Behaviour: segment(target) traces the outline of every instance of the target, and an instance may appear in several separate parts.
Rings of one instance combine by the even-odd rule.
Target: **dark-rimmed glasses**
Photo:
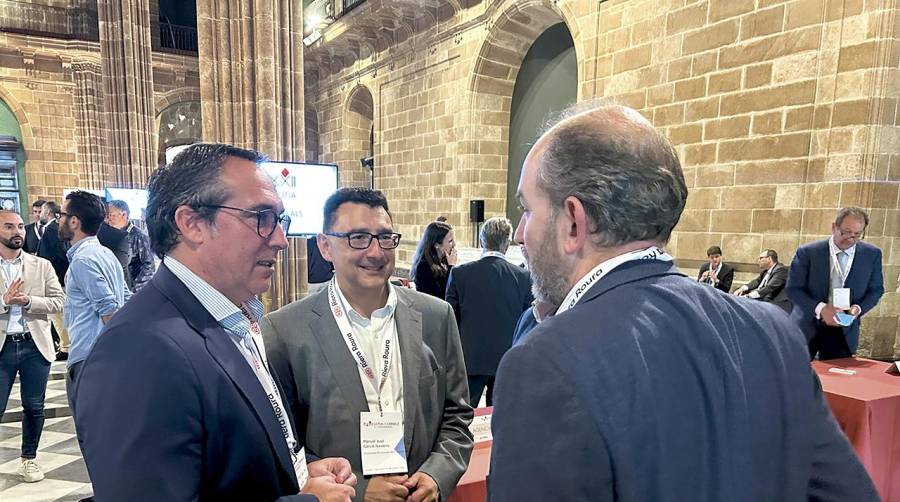
[[[202,207],[233,210],[254,215],[257,220],[257,232],[260,237],[267,239],[273,234],[277,226],[280,224],[284,233],[287,234],[291,221],[290,215],[282,214],[276,214],[273,209],[252,210],[221,205],[202,205],[198,207]]]
[[[354,249],[363,250],[369,248],[373,239],[377,239],[378,244],[381,249],[389,250],[397,248],[400,242],[401,234],[397,233],[389,233],[373,234],[366,232],[331,232],[323,234],[330,236],[341,238],[346,238],[350,247]]]

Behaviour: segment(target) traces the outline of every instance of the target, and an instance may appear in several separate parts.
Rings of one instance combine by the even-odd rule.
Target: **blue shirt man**
[[[61,241],[69,242],[71,246],[67,253],[69,264],[65,282],[67,300],[64,309],[64,323],[68,331],[71,343],[67,365],[67,393],[73,416],[78,374],[83,363],[90,353],[104,326],[132,295],[126,285],[122,267],[112,251],[100,244],[96,236],[106,214],[105,204],[99,197],[84,191],[74,191],[67,195],[60,216],[58,233]]]

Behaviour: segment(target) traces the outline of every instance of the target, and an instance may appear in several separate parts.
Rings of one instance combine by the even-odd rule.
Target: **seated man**
[[[791,309],[791,304],[784,290],[788,275],[788,268],[779,262],[777,253],[771,249],[767,249],[760,254],[759,259],[760,275],[734,292],[735,296],[744,296],[766,302],[773,303],[789,313]]]
[[[381,192],[363,188],[344,188],[331,195],[325,203],[323,233],[318,235],[318,245],[324,257],[334,264],[335,276],[325,289],[263,317],[261,327],[270,364],[284,386],[286,403],[296,420],[298,437],[313,455],[346,457],[359,481],[356,500],[429,502],[448,499],[467,468],[474,442],[468,427],[474,413],[469,404],[465,365],[453,310],[446,302],[425,294],[389,284],[401,235],[394,232],[387,202]]]
[[[722,249],[718,246],[712,246],[706,251],[709,261],[701,266],[698,273],[698,282],[710,285],[726,293],[729,293],[733,282],[734,274],[734,268],[722,261]]]

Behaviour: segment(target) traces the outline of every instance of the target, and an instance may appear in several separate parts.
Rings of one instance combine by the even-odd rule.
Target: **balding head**
[[[673,148],[666,138],[635,110],[620,105],[605,103],[588,103],[569,110],[543,134],[528,156],[535,157],[540,168],[536,174],[537,187],[546,193],[553,210],[559,210],[568,197],[575,197],[583,204],[591,225],[591,241],[597,247],[614,247],[637,241],[667,242],[683,210],[688,195],[680,164]]]

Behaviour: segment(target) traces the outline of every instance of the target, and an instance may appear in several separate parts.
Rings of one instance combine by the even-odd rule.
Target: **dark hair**
[[[763,251],[765,253],[767,257],[772,258],[773,262],[778,263],[778,255],[776,251],[772,249],[767,249]]]
[[[553,217],[562,209],[565,198],[574,197],[582,203],[588,218],[592,242],[599,247],[614,247],[637,241],[651,241],[667,242],[683,211],[687,197],[687,189],[679,161],[670,142],[643,117],[632,109],[605,101],[578,104],[564,112],[563,119],[555,123],[545,136],[547,145],[540,161],[541,167],[537,174],[537,184],[549,196]]]
[[[416,271],[419,265],[423,260],[426,262],[431,273],[436,278],[442,278],[448,276],[449,270],[446,261],[438,256],[436,245],[440,244],[452,229],[450,225],[444,222],[435,221],[428,224],[417,246],[412,260],[410,272],[410,279],[416,282],[421,282],[416,277]]]
[[[869,223],[869,218],[867,212],[861,208],[852,206],[843,208],[839,212],[835,220],[835,224],[838,226],[842,225],[844,219],[848,216],[851,216],[863,220],[865,229]]]
[[[445,216],[441,215],[436,218],[435,221],[440,222],[447,222],[448,220],[449,219]]]
[[[125,213],[126,217],[130,217],[130,210],[128,204],[124,200],[120,200],[116,199],[117,200],[111,200],[107,202],[107,206],[113,207]]]
[[[77,217],[81,225],[81,231],[88,235],[96,235],[105,218],[106,212],[106,208],[102,199],[96,195],[82,190],[76,190],[68,194],[65,199],[69,202],[66,206],[66,212],[68,217]]]
[[[371,208],[383,207],[392,221],[392,216],[389,209],[387,200],[382,192],[377,190],[361,187],[348,187],[339,189],[329,196],[324,205],[323,232],[329,232],[334,224],[336,214],[340,206],[346,203],[356,203],[365,205]]]
[[[33,208],[36,207],[42,207],[46,202],[46,201],[42,199],[37,199],[39,200],[34,201],[31,207]]]
[[[43,204],[48,208],[49,213],[50,211],[54,217],[58,217],[61,211],[60,207],[56,202],[52,201],[48,201]]]
[[[718,255],[722,255],[722,249],[718,246],[712,246],[708,248],[706,252],[707,256]]]
[[[148,186],[148,202],[146,212],[146,221],[152,249],[160,259],[178,243],[179,233],[175,220],[175,213],[179,206],[186,205],[194,209],[200,216],[212,223],[218,208],[202,207],[208,205],[220,205],[226,201],[230,195],[228,188],[220,181],[222,167],[229,157],[244,159],[258,164],[267,158],[255,151],[223,144],[209,143],[197,143],[183,150],[168,164],[157,169],[151,176]]]

